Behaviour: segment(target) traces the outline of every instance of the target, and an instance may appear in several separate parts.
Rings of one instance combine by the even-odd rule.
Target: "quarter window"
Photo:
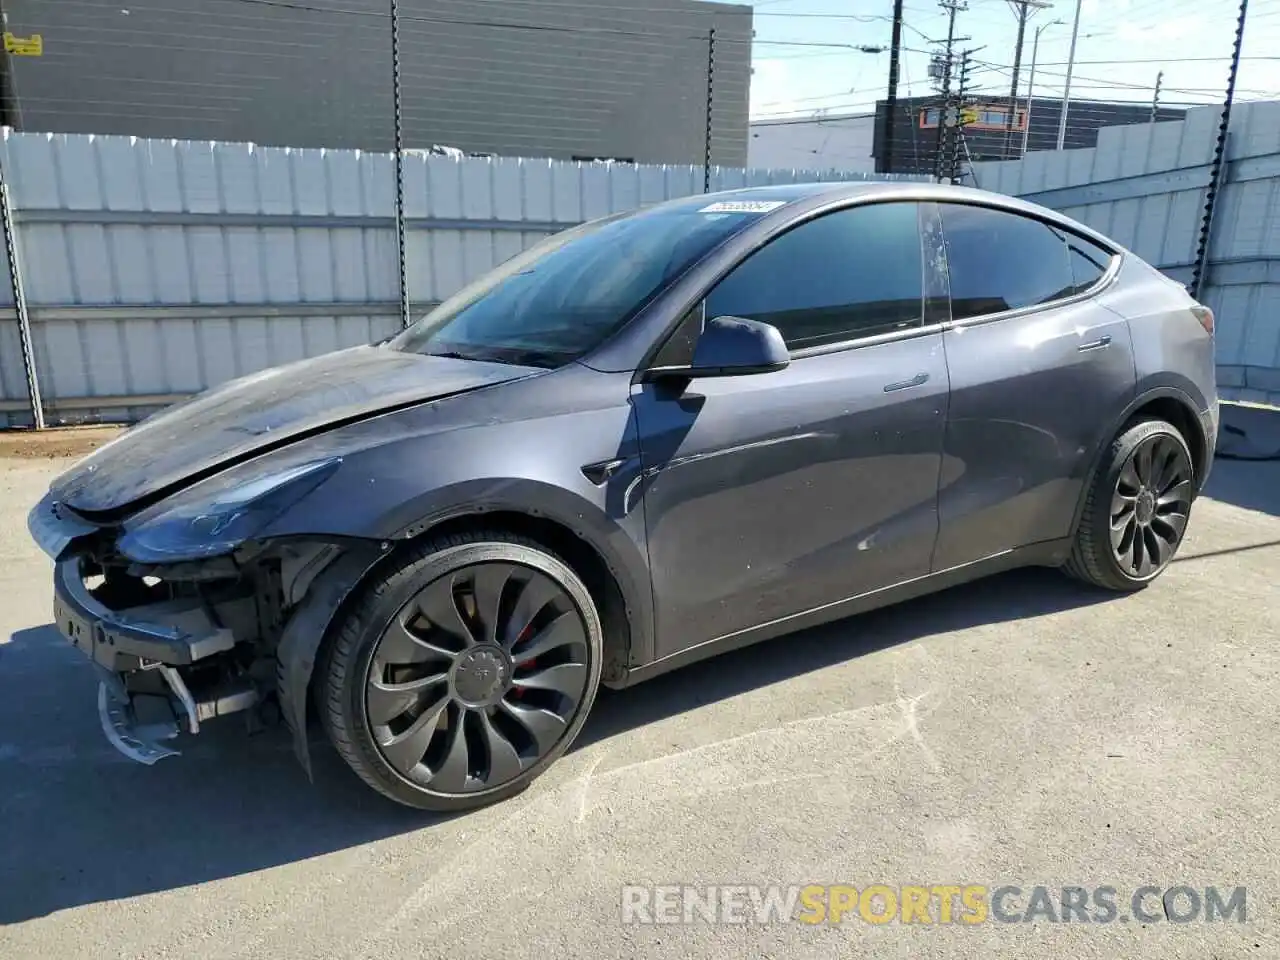
[[[1073,234],[1064,234],[1068,248],[1075,293],[1085,292],[1097,283],[1106,271],[1113,255],[1093,242]]]
[[[1058,233],[1042,222],[1015,214],[983,207],[954,204],[940,204],[948,261],[953,319],[982,316],[1037,305],[1072,295],[1076,288],[1066,243]]]
[[[821,216],[781,235],[743,261],[712,290],[706,300],[706,317],[735,316],[767,322],[779,328],[790,350],[797,350],[915,327],[923,324],[923,269],[916,203],[885,203],[859,206]]]

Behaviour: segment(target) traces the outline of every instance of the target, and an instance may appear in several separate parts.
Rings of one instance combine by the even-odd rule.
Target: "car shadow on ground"
[[[238,717],[208,725],[198,737],[181,744],[183,755],[146,768],[115,753],[101,734],[96,711],[96,677],[89,665],[48,626],[15,632],[9,644],[0,647],[0,926],[85,904],[169,890],[303,860],[431,825],[440,820],[396,805],[373,793],[352,775],[326,743],[314,746],[315,784],[308,783],[282,727],[248,737]]]
[[[627,691],[602,690],[574,748],[580,748],[661,719],[905,643],[975,626],[1026,619],[1115,599],[1116,595],[1084,586],[1053,570],[1035,568],[1016,570],[836,622],[719,655],[660,676]]]
[[[248,738],[237,718],[214,724],[184,746],[184,755],[146,768],[116,755],[99,732],[95,706],[96,675],[49,625],[17,632],[0,654],[0,924],[11,924],[77,906],[184,887],[303,860],[437,824],[441,819],[393,805],[362,785],[323,741],[314,741],[315,785],[308,783],[281,728]],[[666,675],[629,691],[603,691],[577,745],[585,745],[747,690],[859,657],[869,651],[981,623],[1000,622],[1098,602],[1109,596],[1076,585],[1052,571],[1026,569],[752,647]]]

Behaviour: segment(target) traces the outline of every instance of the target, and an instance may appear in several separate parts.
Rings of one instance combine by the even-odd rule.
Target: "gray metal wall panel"
[[[266,367],[385,337],[399,327],[392,157],[360,151],[255,147],[251,145],[91,136],[18,133],[3,137],[0,156],[10,180],[41,384],[56,423],[60,417],[130,417],[149,404],[130,404],[125,398],[183,396]],[[602,215],[701,191],[704,171],[699,166],[644,166],[513,158],[451,158],[416,154],[406,156],[407,274],[414,317],[496,265],[561,228]],[[0,424],[26,423],[26,389],[14,322],[0,314]],[[886,179],[876,175],[714,167],[713,188],[822,179]]]
[[[545,4],[516,0],[400,0],[404,142],[414,148],[438,143],[512,156],[627,157],[642,162],[700,162],[704,149],[708,31],[717,29],[712,142],[718,163],[746,164],[752,16],[749,6],[679,0],[559,0]],[[385,150],[393,146],[389,17],[386,0],[311,0],[306,4],[213,3],[208,0],[67,0],[5,0],[6,28],[22,35],[41,33],[44,56],[12,59],[21,129]]]
[[[27,395],[25,375],[21,357],[21,345],[16,320],[4,319],[0,321],[0,400],[25,400]]]
[[[1196,254],[1220,112],[1216,107],[1190,110],[1183,121],[1102,129],[1096,148],[1055,153],[1033,153],[1023,161],[977,164],[978,185],[1051,206],[1109,235],[1181,282],[1188,280]],[[1238,104],[1233,112],[1224,185],[1218,200],[1202,298],[1217,315],[1217,354],[1224,397],[1280,403],[1280,101]]]

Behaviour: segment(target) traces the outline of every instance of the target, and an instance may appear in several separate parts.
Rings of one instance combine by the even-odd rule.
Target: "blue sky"
[[[1219,103],[1225,90],[1238,6],[1231,0],[1084,0],[1071,98],[1151,101],[1157,73],[1163,69],[1162,103]],[[839,45],[889,45],[893,0],[753,0],[755,31],[751,104],[752,118],[808,115],[823,108],[833,114],[867,110],[886,93],[889,54],[866,54]],[[968,9],[957,14],[957,35],[971,37],[962,46],[984,48],[975,55],[975,91],[1009,93],[1017,20],[1007,0],[968,0]],[[1238,91],[1240,99],[1280,99],[1280,0],[1251,0]],[[1062,96],[1076,0],[1054,0],[1052,8],[1035,11],[1029,20],[1020,81],[1020,95],[1026,95],[1034,31],[1041,27],[1035,84],[1037,96]],[[930,93],[927,71],[931,39],[946,38],[947,13],[932,0],[906,0],[900,95]]]

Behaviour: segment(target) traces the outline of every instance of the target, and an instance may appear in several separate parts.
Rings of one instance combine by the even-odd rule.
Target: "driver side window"
[[[909,202],[872,203],[826,214],[779,235],[739,264],[711,290],[706,299],[706,317],[735,316],[766,322],[778,328],[791,351],[848,341],[923,325],[923,269],[917,204]]]

